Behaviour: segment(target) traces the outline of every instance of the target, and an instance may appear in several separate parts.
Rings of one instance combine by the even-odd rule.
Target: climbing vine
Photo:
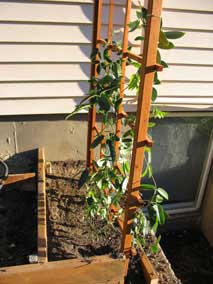
[[[101,157],[98,161],[93,160],[94,172],[87,168],[84,170],[79,181],[79,188],[86,185],[87,193],[87,212],[90,216],[94,217],[98,216],[102,219],[113,222],[111,214],[111,205],[117,207],[121,202],[126,193],[130,170],[130,161],[134,135],[135,115],[130,115],[122,118],[122,123],[124,130],[120,138],[117,136],[115,127],[118,116],[118,110],[121,103],[120,92],[122,53],[118,42],[108,42],[107,38],[99,49],[95,48],[91,55],[91,63],[96,65],[96,70],[99,76],[93,78],[89,81],[92,87],[88,94],[68,117],[69,118],[83,109],[88,109],[95,106],[103,124],[102,130],[98,131],[94,140],[91,145],[91,148],[101,148]],[[132,229],[133,241],[135,246],[145,246],[145,238],[150,229],[156,232],[159,225],[164,224],[168,215],[163,208],[162,203],[169,198],[166,191],[157,185],[153,174],[151,149],[145,146],[145,166],[141,175],[141,179],[146,177],[151,181],[148,183],[141,183],[140,193],[148,189],[152,193],[150,198],[145,201],[147,210],[145,212],[138,208]],[[161,57],[160,49],[172,49],[175,45],[170,41],[182,37],[185,33],[178,31],[163,31],[161,22],[161,26],[156,61],[167,69],[168,65]],[[141,70],[141,64],[129,59],[128,64],[134,66],[136,71],[130,77],[125,90],[134,91],[138,96]],[[160,119],[165,117],[166,113],[157,108],[154,103],[158,97],[157,89],[153,85],[152,98],[153,105],[150,115],[149,130],[157,125],[153,119]],[[146,26],[147,11],[142,5],[136,13],[137,19],[129,24],[129,31],[132,32],[138,29],[140,30]],[[154,85],[159,85],[161,82],[158,77],[158,72],[154,73]],[[115,147],[116,140],[120,142],[119,156],[116,156]],[[157,251],[157,245],[160,240],[160,236],[152,247],[152,251]],[[143,36],[137,36],[135,39],[136,42],[145,40]],[[115,218],[123,212],[122,205],[116,214]],[[112,44],[113,46],[115,55],[111,56]],[[122,167],[117,167],[118,163]]]

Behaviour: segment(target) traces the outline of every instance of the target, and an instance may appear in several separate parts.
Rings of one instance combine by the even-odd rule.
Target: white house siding
[[[88,81],[90,70],[89,56],[91,48],[93,6],[93,0],[70,0],[44,1],[40,0],[22,1],[0,1],[0,115],[69,113],[79,101],[88,91]],[[186,32],[186,36],[176,41],[176,50],[162,50],[162,57],[170,64],[170,68],[164,70],[160,75],[163,84],[158,87],[159,97],[157,102],[165,109],[173,111],[209,111],[213,109],[213,58],[212,54],[213,46],[213,0],[164,0],[163,21],[165,30],[180,30]],[[124,15],[122,7],[126,0],[116,0],[115,23],[115,31],[121,27]],[[103,15],[103,37],[106,32],[107,14],[107,0],[106,0]],[[134,105],[127,104],[127,110],[134,110]],[[135,6],[132,8],[132,20],[135,16]],[[134,46],[135,51],[140,53],[140,47]],[[130,42],[134,38],[134,34],[130,34]],[[131,73],[131,68],[128,68],[127,74]],[[117,38],[120,34],[114,34]]]

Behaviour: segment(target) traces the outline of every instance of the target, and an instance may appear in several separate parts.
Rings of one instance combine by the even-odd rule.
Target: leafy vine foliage
[[[122,205],[116,215],[112,219],[111,210],[112,205],[117,207],[120,203],[124,203],[124,198],[127,188],[130,171],[130,161],[134,135],[135,115],[130,115],[122,118],[122,122],[124,130],[120,138],[116,134],[115,124],[118,118],[118,110],[122,100],[120,97],[120,82],[122,77],[121,73],[122,55],[119,43],[114,41],[109,43],[107,38],[101,48],[93,50],[91,57],[92,64],[96,64],[96,70],[99,76],[93,78],[89,81],[92,87],[89,93],[68,117],[72,116],[83,109],[88,109],[95,105],[103,125],[102,129],[97,134],[90,148],[101,148],[101,157],[98,161],[93,161],[93,171],[87,168],[83,172],[79,181],[79,188],[86,185],[87,191],[87,211],[90,216],[104,219],[113,223],[114,219],[123,212]],[[145,246],[145,238],[150,229],[156,232],[159,225],[164,224],[167,217],[168,216],[162,205],[163,201],[168,200],[168,193],[162,188],[157,186],[153,173],[151,161],[152,161],[151,149],[145,146],[145,166],[141,175],[141,180],[146,176],[150,182],[146,183],[141,182],[141,195],[143,190],[149,190],[152,197],[145,201],[147,210],[138,209],[132,228],[132,233],[135,246]],[[162,31],[162,20],[156,61],[167,69],[168,65],[161,57],[160,49],[172,49],[175,45],[169,40],[178,39],[185,34],[179,31]],[[135,73],[131,75],[125,88],[134,91],[138,96],[140,79],[141,64],[128,59],[128,64],[133,65],[136,69]],[[135,21],[129,23],[130,32],[140,29],[145,28],[146,24],[147,11],[142,5],[136,13],[137,17]],[[149,129],[155,127],[156,123],[153,119],[160,119],[166,116],[166,113],[158,109],[154,103],[158,96],[157,90],[153,85],[152,100],[153,104],[150,116]],[[120,142],[119,156],[116,156],[115,149],[115,144],[116,140]],[[155,71],[154,81],[154,85],[162,84]],[[160,240],[160,236],[152,247],[152,251],[157,251],[157,245]],[[144,36],[136,36],[135,41],[144,41]],[[112,45],[115,52],[111,53]],[[117,167],[118,163],[121,167]]]

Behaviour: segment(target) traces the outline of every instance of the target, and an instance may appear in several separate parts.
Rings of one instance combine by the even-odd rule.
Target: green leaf
[[[164,210],[162,206],[163,205],[158,204],[154,204],[153,207],[154,211],[155,210],[157,218],[158,218],[159,224],[161,224],[161,225],[165,223],[165,217]]]
[[[80,189],[85,183],[88,179],[89,175],[89,170],[87,167],[82,173],[78,183],[78,188]]]
[[[109,51],[107,47],[104,51],[103,56],[104,54],[104,58],[107,62],[111,63],[112,61],[108,54]]]
[[[146,19],[147,15],[147,9],[143,7],[141,9],[142,14],[142,18]]]
[[[106,142],[109,147],[110,153],[111,158],[113,162],[114,162],[116,158],[116,154],[115,149],[114,141],[113,141],[109,139],[108,138]]]
[[[163,65],[164,68],[168,68],[169,67],[167,63],[165,61],[161,60],[160,64]]]
[[[129,32],[131,32],[135,30],[139,27],[140,23],[140,21],[139,20],[135,20],[135,21],[130,22],[128,25],[130,29]]]
[[[154,102],[157,98],[158,94],[156,89],[153,87],[152,90],[152,101]]]
[[[161,64],[161,55],[159,49],[157,51],[157,56],[156,60],[158,64]]]
[[[169,32],[165,32],[166,37],[169,39],[178,39],[184,36],[186,34],[184,32],[178,31],[167,31]]]
[[[98,146],[102,141],[104,139],[104,135],[100,135],[96,137],[92,143],[90,147],[90,148],[94,148]]]
[[[156,123],[154,122],[149,122],[148,127],[151,128],[155,127],[156,125]]]
[[[158,73],[156,71],[154,74],[154,84],[157,85],[161,84],[161,82],[158,77]]]
[[[154,190],[155,188],[156,187],[152,184],[147,184],[143,183],[145,184],[141,184],[142,189],[149,190]]]
[[[144,40],[144,36],[138,36],[133,40],[138,41],[140,41],[138,40],[143,41]]]
[[[161,239],[161,235],[160,237],[159,235],[155,243],[151,245],[151,248],[152,252],[156,254],[158,251],[159,250],[159,246],[158,246]]]
[[[88,205],[91,206],[94,202],[94,201],[92,197],[88,197],[86,200]]]
[[[162,188],[157,188],[157,192],[165,199],[168,200],[168,193]]]
[[[117,111],[119,107],[122,102],[122,100],[124,99],[120,98],[115,102],[114,107],[116,111]]]
[[[133,90],[138,87],[139,80],[139,76],[136,74],[132,74],[130,77],[128,85],[128,89],[131,90]]]
[[[108,111],[109,111],[111,106],[110,105],[109,99],[105,96],[104,95],[99,98],[98,99],[98,104],[101,110]]]
[[[175,47],[173,43],[171,42],[170,41],[168,45],[164,45],[160,43],[158,45],[159,48],[162,49],[171,49]]]
[[[91,105],[89,104],[83,104],[78,106],[77,106],[75,110],[73,112],[66,116],[66,121],[68,119],[79,112],[84,109],[87,109],[91,107]]]
[[[141,11],[136,11],[137,18],[140,19],[141,19],[142,15]]]
[[[169,42],[164,32],[161,30],[159,36],[159,44],[165,47],[169,45]]]

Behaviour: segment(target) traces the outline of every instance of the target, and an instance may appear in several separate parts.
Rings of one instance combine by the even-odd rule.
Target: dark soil
[[[113,257],[119,257],[121,234],[118,227],[113,227],[96,218],[92,219],[86,216],[85,209],[86,205],[85,194],[85,189],[77,189],[78,181],[80,174],[84,168],[84,162],[65,161],[67,162],[52,162],[52,172],[47,175],[46,185],[47,195],[48,245],[49,257],[49,261],[59,260],[73,258],[87,258],[91,256],[98,255],[109,254]],[[25,183],[19,183],[3,188],[0,193],[0,266],[7,266],[29,263],[28,256],[37,252],[37,224],[36,220],[37,212],[37,200],[35,191],[27,191],[29,184]],[[156,254],[151,254],[148,248],[146,252],[154,266],[160,279],[159,284],[176,284],[181,283],[175,276],[161,250]],[[131,261],[128,276],[128,284],[145,284],[138,258],[134,257]],[[154,240],[151,236],[147,241],[148,244]],[[36,186],[31,183],[30,189]],[[28,171],[27,166],[23,171]],[[15,168],[14,172],[17,172]]]
[[[78,179],[82,170],[84,169],[84,162],[79,162],[68,161],[64,162],[56,162],[52,163],[52,173],[48,175],[46,184],[47,194],[48,222],[48,230],[49,260],[56,260],[80,257],[86,258],[95,255],[111,254],[114,258],[119,255],[121,234],[119,228],[108,225],[104,222],[97,219],[91,219],[86,216],[85,209],[86,205],[85,196],[85,189],[78,189]],[[161,250],[156,254],[151,254],[147,248],[147,253],[157,272],[159,277],[159,284],[176,284],[180,283],[172,271]],[[131,261],[128,277],[128,284],[144,284],[143,274],[137,257],[134,257]],[[147,241],[148,244],[152,242],[154,238],[150,237]]]
[[[16,186],[10,187],[4,187],[0,192],[0,267],[6,266],[17,265],[29,263],[28,256],[32,254],[36,254],[37,250],[37,242],[36,238],[37,234],[36,229],[37,231],[36,210],[37,205],[36,198],[36,193],[23,191],[18,183]]]
[[[176,274],[181,280],[183,284],[213,284],[213,248],[209,245],[207,241],[204,237],[199,231],[193,230],[186,230],[184,231],[163,233],[162,238],[161,245],[167,257],[171,263],[174,270]]]
[[[70,162],[62,162],[52,163],[52,174],[48,176],[46,184],[47,196],[48,224],[48,242],[49,260],[57,260],[69,258],[86,257],[97,255],[112,254],[115,256],[119,253],[121,235],[118,227],[112,227],[97,218],[92,219],[87,217],[85,211],[86,204],[85,195],[85,188],[78,190],[78,183],[79,173],[84,169],[84,162]]]

